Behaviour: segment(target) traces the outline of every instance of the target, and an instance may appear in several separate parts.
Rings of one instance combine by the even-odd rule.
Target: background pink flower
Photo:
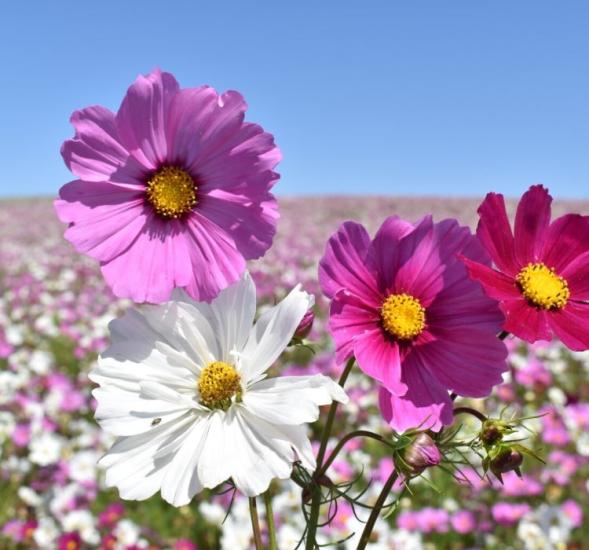
[[[271,136],[256,124],[244,122],[246,103],[239,93],[232,91],[219,94],[209,86],[181,89],[172,75],[156,70],[146,76],[140,76],[129,89],[117,113],[96,105],[73,113],[71,120],[76,130],[75,137],[63,143],[62,154],[69,169],[79,178],[63,186],[55,206],[59,218],[70,225],[64,235],[78,250],[98,260],[107,282],[117,296],[130,298],[137,302],[161,302],[168,299],[173,288],[182,287],[195,299],[210,301],[224,288],[236,281],[245,269],[245,260],[261,257],[271,244],[278,216],[276,202],[270,191],[279,176],[272,170],[282,157]]]

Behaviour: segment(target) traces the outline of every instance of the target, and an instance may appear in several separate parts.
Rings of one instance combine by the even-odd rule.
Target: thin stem
[[[313,484],[312,489],[312,498],[305,550],[313,550],[316,544],[315,539],[318,524],[321,495],[321,489],[317,484]],[[317,463],[316,472],[322,468],[328,442],[335,418],[338,405],[338,401],[333,401],[331,405],[323,432],[317,457]],[[339,385],[343,388],[355,361],[352,356],[348,361],[338,381]],[[316,481],[316,475],[312,476]]]
[[[454,415],[461,414],[461,413],[465,414],[469,414],[475,417],[481,421],[482,422],[486,422],[487,418],[484,414],[477,410],[470,407],[458,407],[454,409]]]
[[[276,533],[273,511],[272,504],[272,498],[268,489],[263,495],[266,511],[266,519],[268,528],[269,542],[269,550],[277,550]]]
[[[259,522],[256,499],[255,497],[249,497],[249,506],[253,532],[254,541],[256,550],[263,550],[263,547]]]
[[[368,520],[365,526],[356,550],[361,550],[365,549],[368,543],[377,519],[386,499],[392,488],[398,476],[396,469],[389,477],[382,490],[372,510]]]
[[[341,439],[325,461],[320,469],[317,469],[316,478],[319,478],[326,473],[329,467],[333,462],[345,444],[350,440],[357,437],[365,437],[374,439],[388,446],[390,446],[386,439],[380,435],[366,430],[357,430],[347,434]]]

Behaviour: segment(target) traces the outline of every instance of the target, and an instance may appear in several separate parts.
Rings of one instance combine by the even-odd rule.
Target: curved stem
[[[308,527],[305,550],[313,550],[316,545],[315,538],[318,524],[321,495],[321,488],[315,484],[312,486],[312,497],[309,522]],[[316,472],[322,469],[324,459],[330,434],[332,429],[335,418],[338,405],[338,401],[333,401],[331,405],[323,432],[317,457],[317,461]],[[353,356],[348,361],[338,381],[339,385],[343,388],[355,361]],[[316,479],[315,473],[312,478]]]
[[[273,511],[272,506],[272,498],[268,489],[263,495],[266,511],[266,519],[268,528],[269,542],[269,550],[277,550],[276,533]]]
[[[482,422],[486,422],[487,418],[484,414],[477,410],[470,407],[466,407],[464,406],[462,407],[458,407],[454,409],[454,415],[461,414],[461,413],[465,414],[469,414],[475,417],[481,421]]]
[[[364,437],[374,439],[388,446],[390,446],[386,439],[378,434],[365,430],[356,430],[345,435],[336,446],[325,461],[320,469],[317,470],[316,477],[319,478],[326,473],[329,467],[333,462],[341,450],[348,441],[357,437]]]
[[[356,550],[363,550],[367,546],[375,524],[386,499],[392,488],[398,476],[396,469],[389,477],[382,490],[372,510],[368,520],[365,526]]]
[[[256,499],[255,497],[250,497],[249,500],[250,518],[251,518],[253,533],[254,541],[256,550],[263,550],[263,547],[259,522]]]

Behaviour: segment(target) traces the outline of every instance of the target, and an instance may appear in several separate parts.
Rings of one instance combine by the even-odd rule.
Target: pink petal
[[[562,310],[551,312],[548,316],[549,323],[554,332],[561,341],[570,349],[576,351],[584,351],[589,349],[589,304],[570,301]]]
[[[516,260],[514,240],[510,225],[507,216],[503,195],[494,193],[489,193],[479,207],[478,211],[480,218],[477,230],[477,236],[489,254],[491,258],[500,271],[512,276],[516,275],[519,271],[519,265]]]
[[[325,252],[319,264],[319,280],[324,294],[329,298],[333,298],[340,289],[345,289],[355,294],[369,305],[377,308],[381,306],[382,299],[376,287],[376,277],[374,271],[367,266],[367,257],[370,245],[370,238],[363,225],[353,222],[345,222],[329,240],[326,246]]]
[[[568,264],[576,260],[577,257],[589,250],[589,217],[576,214],[568,214],[553,221],[549,228],[541,259],[548,267],[554,268],[557,273],[562,275],[567,269]]]
[[[167,127],[169,117],[170,103],[179,89],[178,84],[173,76],[158,69],[145,76],[140,75],[128,90],[116,116],[116,124],[121,143],[130,152],[143,164],[148,168],[154,170],[167,161],[168,148]]]
[[[547,314],[544,310],[538,309],[528,304],[526,300],[522,297],[521,299],[503,301],[500,306],[505,315],[506,319],[503,329],[528,342],[532,343],[538,340],[545,340],[550,341],[552,336],[547,319]]]
[[[189,295],[196,300],[209,302],[213,300],[221,290],[236,282],[245,270],[246,266],[244,257],[236,248],[233,240],[230,235],[211,221],[196,211],[188,220],[187,244],[192,272],[191,282],[185,288]]]
[[[435,334],[438,339],[434,342],[420,346],[416,346],[412,352],[420,357],[423,364],[427,364],[431,373],[443,387],[456,392],[460,395],[472,397],[484,397],[490,394],[493,387],[502,382],[502,373],[508,369],[506,362],[507,352],[505,344],[496,337],[497,331],[469,326],[468,317],[463,317],[463,327],[450,326],[436,329]]]
[[[361,370],[379,382],[389,391],[397,395],[404,395],[407,391],[407,384],[401,381],[401,366],[399,344],[387,338],[382,329],[379,327],[355,337],[353,345],[354,354]]]
[[[467,268],[470,278],[481,283],[487,295],[497,300],[506,300],[517,299],[521,297],[521,293],[515,284],[514,279],[500,272],[479,263],[472,261],[464,257],[459,258],[464,262]]]
[[[70,120],[76,131],[74,138],[64,142],[61,152],[67,167],[77,176],[86,181],[103,181],[108,180],[110,175],[124,165],[130,154],[120,142],[115,123],[115,115],[107,109],[99,106],[94,106],[74,112]]]
[[[53,203],[60,220],[70,224],[65,233],[65,238],[71,242],[79,252],[85,253],[102,262],[110,260],[124,251],[144,228],[147,220],[144,203],[143,193],[134,189],[102,182],[86,182],[77,180],[64,185],[60,191],[60,198]]]
[[[209,195],[201,198],[198,207],[198,212],[203,216],[209,219],[231,236],[237,248],[246,259],[255,259],[261,257],[271,245],[276,231],[276,224],[279,216],[277,203],[274,197],[269,193],[254,202],[250,197],[226,193],[221,194],[217,196]]]
[[[153,303],[161,303],[170,299],[171,292],[176,287],[186,287],[194,277],[193,268],[190,262],[190,253],[187,232],[183,226],[185,222],[178,220],[160,220],[152,214],[146,226],[129,248],[118,256],[102,265],[102,272],[107,282],[117,297],[129,298],[138,303],[148,302]],[[202,271],[205,264],[201,264],[198,268]]]
[[[536,262],[540,259],[540,255],[545,241],[550,220],[552,198],[544,187],[540,185],[533,185],[522,197],[517,208],[514,231],[515,245],[515,255],[521,265],[525,265],[530,262]]]
[[[445,425],[451,424],[453,420],[452,403],[449,395],[431,375],[425,366],[418,364],[413,360],[405,360],[402,365],[403,373],[403,380],[407,383],[408,391],[404,396],[397,396],[389,392],[385,388],[381,388],[379,394],[379,402],[382,415],[395,431],[402,432],[412,428],[439,430]]]

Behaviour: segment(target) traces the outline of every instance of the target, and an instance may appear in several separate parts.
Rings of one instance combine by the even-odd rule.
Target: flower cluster
[[[280,154],[270,133],[244,119],[246,104],[238,92],[218,93],[208,86],[181,89],[172,75],[157,70],[133,83],[116,113],[100,107],[85,108],[71,116],[76,135],[61,148],[65,162],[78,179],[65,185],[54,205],[69,242],[100,265],[73,255],[62,243],[56,223],[15,232],[12,221],[20,205],[0,211],[0,225],[14,236],[0,247],[2,298],[0,321],[0,473],[7,488],[7,515],[1,517],[4,541],[39,548],[175,548],[314,548],[331,542],[346,548],[419,548],[428,541],[448,547],[461,535],[469,546],[496,545],[495,522],[534,549],[538,540],[557,545],[582,538],[583,508],[577,503],[579,492],[587,492],[589,391],[585,385],[589,328],[585,319],[589,287],[589,217],[569,213],[550,223],[551,197],[542,186],[533,186],[520,200],[512,233],[502,196],[490,193],[481,205],[477,234],[453,218],[399,217],[382,202],[355,206],[375,236],[360,222],[341,222],[337,201],[333,203],[333,227],[310,223],[301,228],[299,210],[284,200],[286,227],[274,240],[278,208],[272,193]],[[532,438],[523,446],[523,429],[539,430],[545,450]],[[320,200],[304,214],[325,219]]]

